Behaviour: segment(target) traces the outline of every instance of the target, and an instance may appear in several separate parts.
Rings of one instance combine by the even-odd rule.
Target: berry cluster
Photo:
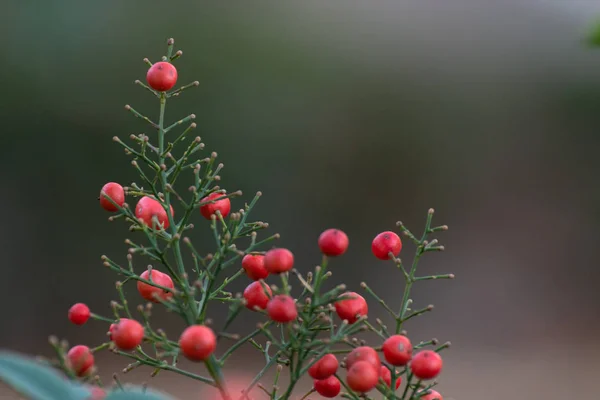
[[[79,345],[69,348],[52,338],[58,358],[55,362],[70,378],[97,383],[96,400],[102,397],[101,383],[95,374],[94,353],[106,349],[130,360],[124,373],[144,365],[152,367],[154,376],[162,371],[177,373],[216,387],[224,400],[250,398],[256,386],[270,399],[289,399],[300,380],[307,374],[314,380],[313,388],[304,398],[314,392],[330,399],[340,394],[349,399],[369,398],[369,392],[377,391],[390,399],[415,400],[442,400],[442,396],[432,389],[443,365],[439,352],[450,344],[439,345],[436,339],[413,344],[402,327],[406,321],[432,310],[433,306],[412,310],[411,286],[418,281],[455,277],[450,275],[417,276],[417,264],[424,253],[443,250],[436,240],[427,240],[432,233],[448,230],[446,225],[432,227],[433,210],[429,210],[423,235],[419,239],[399,222],[399,230],[416,245],[416,253],[410,268],[406,269],[399,257],[403,245],[399,235],[391,231],[382,232],[372,240],[371,249],[375,259],[391,261],[404,275],[404,292],[397,312],[364,283],[360,287],[390,314],[395,326],[391,331],[379,317],[374,325],[368,321],[369,308],[366,298],[342,284],[325,289],[331,276],[330,261],[345,254],[349,245],[348,235],[339,229],[326,229],[317,239],[323,257],[321,264],[303,275],[294,265],[294,254],[286,247],[261,248],[279,237],[278,233],[258,241],[258,232],[268,227],[267,223],[248,221],[261,193],[237,212],[232,212],[232,198],[240,196],[240,192],[227,192],[217,185],[222,164],[215,165],[216,153],[207,158],[193,159],[193,155],[204,147],[199,137],[194,138],[177,158],[176,149],[196,126],[193,122],[179,136],[171,137],[172,130],[196,118],[192,114],[168,126],[164,125],[166,100],[199,83],[195,82],[170,92],[179,77],[173,62],[182,55],[181,50],[173,54],[174,41],[169,39],[167,56],[155,64],[148,62],[147,84],[135,81],[160,100],[159,121],[155,122],[127,105],[127,110],[148,123],[157,131],[157,144],[144,134],[131,136],[137,149],[114,137],[132,159],[144,185],[134,183],[126,187],[112,181],[102,187],[99,200],[102,208],[114,214],[108,220],[124,219],[144,241],[125,239],[129,249],[125,267],[107,256],[101,256],[104,265],[125,278],[116,284],[119,298],[110,304],[114,315],[107,317],[91,312],[85,304],[77,303],[68,312],[69,320],[76,325],[84,325],[89,319],[105,323],[108,340],[95,348]],[[266,359],[266,365],[242,393],[231,393],[223,370],[229,355],[245,344],[253,345]],[[154,306],[181,316],[188,326],[173,341],[163,330],[152,327],[151,317]],[[188,232],[196,228],[189,222],[196,212],[206,219],[214,238],[215,251],[204,255],[193,243]],[[253,331],[242,335],[227,331],[239,313],[251,311],[266,318]],[[210,304],[228,304],[229,312],[223,327],[214,330],[208,314]],[[204,364],[209,376],[202,376],[179,368],[177,363],[180,356]],[[191,172],[190,196],[186,199],[174,187],[182,172]],[[139,317],[134,316],[126,296],[134,282],[138,301],[147,302],[138,307]],[[242,294],[235,295],[226,289],[231,282],[244,276],[250,281]],[[374,332],[380,340],[374,347],[355,336],[365,331]],[[259,382],[270,367],[276,367],[276,378],[271,388]],[[141,271],[133,264],[134,256],[148,260],[152,263]],[[287,368],[288,385],[279,384],[280,373]],[[291,275],[298,281],[301,291],[293,291],[290,282]],[[135,208],[131,210],[125,199],[138,199]],[[232,344],[221,347],[223,340],[233,340]],[[281,286],[266,281],[279,278]],[[184,254],[192,260],[187,266],[184,260]],[[347,371],[341,376],[340,367]]]

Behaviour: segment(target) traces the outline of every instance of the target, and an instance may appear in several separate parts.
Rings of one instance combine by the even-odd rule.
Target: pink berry
[[[406,336],[400,335],[393,335],[384,341],[382,348],[386,361],[395,366],[402,366],[407,364],[412,357],[413,348],[411,342]]]
[[[125,200],[125,196],[123,187],[119,184],[114,182],[109,182],[102,187],[100,195],[100,203],[101,207],[107,211],[114,212],[119,209],[109,200],[109,198],[120,207],[122,207]]]
[[[224,219],[230,213],[231,207],[230,198],[222,198],[226,195],[222,193],[212,193],[201,200],[201,203],[207,203],[200,206],[200,211],[203,217],[210,220],[212,215],[216,214],[218,210]],[[211,200],[220,199],[213,202],[210,202]]]
[[[368,306],[366,300],[360,295],[354,292],[346,292],[339,297],[344,297],[346,298],[336,302],[335,305],[336,312],[342,320],[347,320],[351,324],[355,323],[360,316],[368,315]]]
[[[441,356],[436,352],[429,350],[425,350],[416,354],[411,361],[410,366],[413,375],[419,379],[424,380],[432,379],[438,376],[442,369],[443,363]]]
[[[146,79],[149,86],[153,89],[159,91],[166,91],[172,88],[176,83],[178,76],[176,68],[170,63],[163,61],[154,64],[148,70]]]
[[[298,315],[295,302],[293,298],[287,295],[276,295],[268,302],[266,310],[269,316],[273,321],[281,323],[287,323],[292,321],[296,319]]]
[[[266,268],[264,262],[264,255],[258,254],[246,254],[242,260],[242,266],[246,273],[249,278],[255,281],[267,278],[269,272]]]
[[[68,313],[68,317],[71,322],[76,325],[82,325],[86,323],[90,317],[91,313],[89,307],[85,304],[81,303],[77,303],[70,308]]]
[[[248,285],[244,291],[243,296],[246,302],[246,306],[248,309],[253,310],[257,307],[260,309],[264,309],[266,308],[270,298],[272,297],[272,291],[270,287],[266,284],[260,281],[256,281]]]
[[[194,325],[185,329],[180,338],[179,343],[183,354],[189,359],[193,361],[204,361],[213,353],[216,347],[216,336],[210,328],[203,325]]]
[[[391,253],[396,257],[398,256],[402,248],[402,243],[400,237],[395,233],[390,231],[386,231],[379,234],[373,239],[372,246],[372,252],[378,259],[385,260],[389,260],[389,253]]]
[[[339,256],[345,253],[347,249],[349,244],[349,240],[347,235],[343,231],[336,229],[328,229],[323,232],[320,236],[318,240],[318,244],[321,251],[324,255],[331,256]]]
[[[71,368],[78,377],[86,376],[92,369],[94,365],[94,357],[91,351],[87,346],[81,345],[77,345],[70,349],[67,355],[67,359]]]
[[[268,251],[265,255],[264,261],[265,267],[270,273],[276,274],[286,272],[292,269],[294,264],[294,258],[293,254],[290,250],[283,248],[276,248]]]

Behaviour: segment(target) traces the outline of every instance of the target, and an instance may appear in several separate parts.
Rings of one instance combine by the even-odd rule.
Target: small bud
[[[431,207],[428,211],[428,214],[432,215],[433,213],[434,215],[435,210],[432,208]]]
[[[211,154],[211,158],[213,159],[217,158],[218,155],[217,152],[212,152]]]
[[[125,109],[128,110],[132,109],[131,108],[131,106],[129,105],[125,105]]]
[[[431,304],[427,306],[427,310],[430,311],[434,309],[434,305],[431,305]]]
[[[361,282],[360,284],[361,288],[366,289],[367,285],[365,282]]]
[[[437,345],[439,342],[437,338],[433,338],[431,341],[433,345]]]

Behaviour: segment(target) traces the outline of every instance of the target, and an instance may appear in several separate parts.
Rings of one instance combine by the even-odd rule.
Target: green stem
[[[213,379],[216,386],[219,390],[223,399],[224,400],[232,400],[225,383],[224,377],[221,370],[220,365],[213,354],[209,359],[205,361],[206,368]]]

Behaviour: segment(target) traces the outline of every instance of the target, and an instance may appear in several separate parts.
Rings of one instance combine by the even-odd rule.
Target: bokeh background
[[[156,101],[132,82],[145,76],[144,56],[155,60],[164,53],[166,38],[173,36],[184,55],[178,65],[181,83],[198,79],[201,85],[172,102],[167,115],[172,120],[193,112],[208,150],[217,150],[224,164],[222,187],[243,190],[248,200],[257,189],[265,193],[254,216],[268,222],[296,254],[298,268],[306,271],[320,260],[315,239],[323,229],[334,226],[344,229],[352,239],[349,254],[334,263],[335,276],[354,289],[365,279],[385,298],[400,299],[403,279],[391,265],[373,260],[369,248],[371,237],[401,221],[420,231],[428,207],[436,207],[436,220],[451,227],[440,239],[448,251],[426,257],[421,267],[429,273],[455,273],[458,279],[418,284],[414,301],[437,306],[434,312],[408,326],[412,338],[451,340],[439,389],[446,399],[472,400],[596,398],[600,351],[598,242],[600,149],[600,51],[587,48],[581,41],[591,20],[600,13],[600,3],[589,1],[288,1],[284,2],[4,1],[0,15],[3,42],[0,60],[2,143],[1,172],[2,314],[0,346],[31,354],[50,354],[45,339],[52,333],[76,343],[101,343],[107,327],[95,322],[79,328],[68,324],[65,312],[72,303],[83,300],[99,313],[108,314],[115,276],[100,265],[100,254],[125,258],[126,225],[108,222],[96,199],[105,181],[129,182],[136,177],[128,159],[110,139],[150,130],[122,109],[126,102],[153,116],[157,111]],[[203,397],[197,383],[165,373],[149,383],[183,399]],[[263,361],[249,348],[237,355],[230,373],[242,380]],[[103,378],[127,364],[115,355],[99,356]],[[156,312],[156,321],[175,337],[181,328],[173,316]],[[236,327],[241,332],[257,320],[249,312]],[[134,383],[148,380],[149,369],[129,376]],[[198,239],[209,229],[197,218]],[[404,259],[414,250],[406,243]],[[6,389],[0,398],[15,398]],[[371,315],[384,315],[373,305]]]

